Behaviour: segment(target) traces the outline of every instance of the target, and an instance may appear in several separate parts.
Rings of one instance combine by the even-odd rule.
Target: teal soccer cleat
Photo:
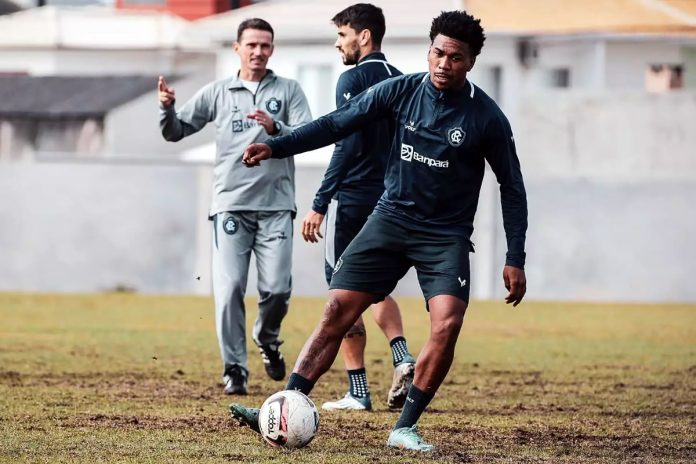
[[[247,426],[251,428],[254,432],[260,433],[259,422],[258,424],[259,414],[259,408],[249,408],[237,403],[232,403],[229,407],[231,417],[239,422],[240,425]]]
[[[387,446],[402,449],[419,451],[424,452],[429,452],[434,450],[434,446],[426,443],[418,433],[416,424],[412,426],[396,429],[391,432],[387,442]]]

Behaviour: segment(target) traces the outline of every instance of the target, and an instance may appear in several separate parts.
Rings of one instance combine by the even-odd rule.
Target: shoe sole
[[[409,447],[404,444],[401,443],[397,444],[393,444],[388,442],[386,447],[388,447],[400,450],[413,451],[421,452],[426,453],[432,452],[434,451],[434,447],[424,448],[413,448]]]
[[[387,404],[390,409],[401,409],[404,404],[410,387],[413,381],[415,369],[415,364],[409,364],[408,368],[401,374],[395,373],[395,377],[394,379],[388,395],[388,400]]]

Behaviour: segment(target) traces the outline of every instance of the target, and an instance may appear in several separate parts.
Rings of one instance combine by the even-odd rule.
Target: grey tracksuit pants
[[[251,255],[254,251],[258,273],[259,312],[252,331],[252,339],[257,345],[277,342],[282,321],[287,312],[291,289],[291,267],[293,220],[291,211],[236,211],[216,214],[213,219],[214,232],[213,253],[213,285],[216,313],[216,328],[222,359],[225,366],[238,365],[247,370],[247,361],[244,299]]]

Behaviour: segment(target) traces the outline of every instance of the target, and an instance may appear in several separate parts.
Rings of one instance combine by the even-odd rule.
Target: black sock
[[[400,416],[394,428],[395,429],[413,426],[418,420],[423,412],[434,396],[433,394],[427,393],[419,389],[413,384],[410,388]]]
[[[308,396],[312,390],[314,386],[314,382],[296,373],[292,373],[289,378],[286,386],[285,390],[296,390]]]
[[[347,370],[348,378],[349,378],[350,392],[351,395],[358,398],[362,398],[367,397],[369,393],[368,386],[366,378],[366,371],[364,367],[359,369]]]
[[[396,366],[404,361],[404,358],[412,358],[412,357],[408,350],[406,339],[402,336],[398,336],[390,341],[390,345],[392,353],[393,361],[393,365]]]

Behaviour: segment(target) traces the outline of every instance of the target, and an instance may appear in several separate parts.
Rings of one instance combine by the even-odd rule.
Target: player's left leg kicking
[[[343,335],[374,299],[374,295],[389,294],[413,261],[416,265],[420,283],[426,297],[431,314],[431,331],[429,339],[417,363],[414,383],[409,390],[408,396],[400,417],[387,442],[387,446],[427,452],[434,448],[421,438],[415,425],[442,382],[451,365],[457,338],[461,327],[468,300],[468,244],[457,240],[452,242],[442,237],[432,238],[427,234],[413,237],[403,226],[373,216],[345,253],[343,268],[332,281],[332,287],[371,288],[372,293],[334,288],[330,292],[322,320],[302,350],[286,388],[309,394],[318,378],[328,370],[335,358]],[[240,405],[231,405],[232,416],[258,431],[257,416],[255,411]],[[394,253],[394,249],[402,250],[404,240],[409,242],[409,252]],[[449,275],[454,268],[455,275]]]

